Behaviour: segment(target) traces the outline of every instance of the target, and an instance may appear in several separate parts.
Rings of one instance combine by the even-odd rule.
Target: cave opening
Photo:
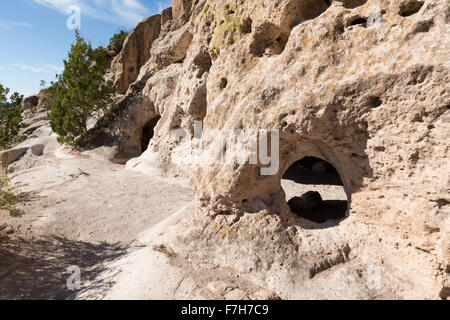
[[[306,157],[291,165],[285,173],[282,179],[282,185],[287,197],[289,206],[292,212],[301,217],[317,223],[323,223],[331,220],[338,221],[347,217],[347,212],[349,208],[349,203],[347,195],[344,189],[344,185],[338,172],[334,166],[328,162],[322,159],[313,157]]]
[[[145,124],[142,130],[141,141],[141,149],[142,153],[146,151],[148,148],[151,140],[154,136],[154,134],[155,128],[161,118],[162,117],[158,116],[149,121]]]

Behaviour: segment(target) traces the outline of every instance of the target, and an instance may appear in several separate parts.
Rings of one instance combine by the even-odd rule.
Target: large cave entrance
[[[141,141],[141,149],[142,153],[146,151],[148,148],[151,140],[154,136],[154,134],[155,128],[161,118],[159,115],[146,123],[142,130]]]
[[[324,160],[313,157],[306,157],[291,165],[283,176],[282,185],[287,197],[289,206],[292,212],[301,217],[317,223],[323,223],[329,220],[340,220],[346,218],[349,205],[348,200],[341,177],[336,169],[329,163]]]

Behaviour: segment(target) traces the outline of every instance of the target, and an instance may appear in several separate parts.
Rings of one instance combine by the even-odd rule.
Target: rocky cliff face
[[[157,15],[148,18],[140,23],[130,34],[124,42],[122,50],[112,63],[112,72],[114,73],[116,84],[120,93],[125,93],[131,83],[135,81],[143,64],[148,60],[150,49],[155,39],[158,38],[161,27],[161,15]]]
[[[275,1],[215,0],[173,0],[173,19],[167,19],[165,28],[161,28],[161,16],[149,17],[130,35],[113,67],[121,92],[127,93],[121,98],[115,118],[101,119],[85,144],[97,147],[96,141],[108,141],[113,147],[112,159],[122,162],[140,156],[128,162],[128,167],[149,173],[155,170],[171,175],[190,176],[199,203],[191,218],[197,222],[174,246],[188,243],[192,252],[199,243],[208,248],[207,253],[192,253],[188,258],[216,257],[218,252],[228,252],[228,257],[215,262],[251,272],[259,271],[257,278],[285,297],[297,297],[310,285],[323,283],[305,281],[335,266],[352,261],[355,271],[381,264],[388,282],[379,293],[368,292],[379,297],[448,297],[449,247],[449,176],[450,92],[449,53],[450,4],[444,0],[340,0],[279,0]],[[349,218],[340,227],[330,228],[310,223],[292,214],[281,186],[282,176],[291,165],[304,157],[322,158],[334,166],[341,177],[349,202]],[[262,162],[251,163],[252,153],[244,154],[244,162],[233,159],[227,163],[209,163],[224,147],[223,137],[230,131],[256,129],[278,130],[279,138],[279,169],[273,175],[261,176]],[[148,150],[141,156],[143,129],[149,122],[159,116]],[[203,147],[199,160],[188,162],[180,160],[193,158],[199,146]],[[364,270],[355,288],[369,279]],[[181,131],[186,133],[186,138],[180,138]]]

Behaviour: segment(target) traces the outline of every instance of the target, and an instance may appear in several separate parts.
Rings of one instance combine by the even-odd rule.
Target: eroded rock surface
[[[115,76],[116,84],[120,93],[125,93],[131,83],[133,83],[137,78],[139,71],[142,66],[149,59],[150,49],[154,40],[158,38],[161,28],[161,15],[157,15],[148,18],[140,23],[129,35],[125,41],[122,50],[112,63],[111,69]]]
[[[174,24],[174,29],[176,29],[180,27],[189,21],[194,6],[194,2],[198,2],[198,0],[197,1],[191,0],[172,0]]]
[[[189,228],[181,228],[178,238],[173,240],[173,249],[187,252],[186,259],[208,261],[216,264],[234,267],[284,298],[313,297],[384,298],[436,298],[448,288],[449,242],[449,135],[450,131],[449,4],[446,0],[406,1],[368,0],[317,1],[295,0],[266,1],[204,0],[203,1],[173,1],[173,25],[150,43],[149,55],[140,60],[132,54],[121,53],[122,61],[133,61],[134,73],[121,73],[123,97],[114,120],[102,119],[85,143],[95,145],[95,137],[108,141],[116,148],[113,158],[121,162],[140,155],[142,130],[149,121],[160,116],[148,150],[138,158],[127,163],[129,168],[149,173],[155,170],[170,175],[190,176],[198,204],[189,219]],[[282,175],[292,164],[305,157],[320,158],[333,165],[339,173],[350,205],[348,219],[337,225],[311,223],[292,214],[281,184]],[[228,130],[277,129],[280,134],[279,170],[275,175],[261,176],[262,164],[184,162],[195,150],[196,144],[213,151],[201,153],[200,159],[212,159],[223,146],[223,138]],[[371,282],[380,271],[383,278],[381,288]],[[339,289],[330,285],[334,281],[346,281],[347,287]],[[117,70],[129,70],[129,65],[116,59]],[[195,135],[198,120],[203,124],[199,136]],[[181,128],[189,139],[181,139],[177,134]]]

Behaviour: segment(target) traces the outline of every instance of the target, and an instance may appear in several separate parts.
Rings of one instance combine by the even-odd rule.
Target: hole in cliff
[[[145,152],[148,148],[150,142],[154,135],[154,131],[156,126],[158,122],[161,118],[159,115],[151,120],[143,127],[142,131],[141,144],[141,148],[142,152]]]
[[[354,19],[349,23],[349,26],[355,26],[360,25],[364,27],[367,27],[367,19],[362,17],[358,17]]]
[[[200,52],[194,59],[194,64],[197,68],[198,70],[197,74],[197,78],[201,78],[205,73],[209,71],[212,66],[212,60],[210,55],[207,50]]]
[[[281,54],[284,50],[289,38],[289,34],[282,31],[282,29],[275,25],[270,23],[266,23],[257,28],[252,42],[250,46],[250,52],[257,57],[261,57],[265,55],[269,56]]]
[[[253,22],[251,18],[246,18],[243,22],[241,26],[241,33],[244,34],[248,34],[252,32],[252,26]]]
[[[250,46],[250,51],[253,55],[258,57],[278,55],[282,53],[286,46],[293,28],[298,25],[308,20],[314,19],[326,11],[331,6],[332,0],[297,0],[291,2],[289,6],[286,9],[286,18],[282,21],[281,25],[276,25],[272,23],[265,23],[255,28],[255,32],[253,40]]]
[[[353,9],[360,6],[364,5],[367,1],[368,0],[342,0],[343,6],[348,9]]]
[[[376,108],[380,107],[383,103],[383,102],[380,97],[371,97],[369,103],[371,108]]]
[[[443,287],[439,295],[442,300],[448,300],[450,296],[450,287]]]
[[[319,16],[327,10],[331,6],[332,2],[331,0],[297,0],[294,4],[293,10],[293,14],[295,19],[292,25],[291,23],[291,28],[296,26],[305,21],[313,19]]]
[[[306,157],[294,163],[286,172],[283,177],[282,184],[287,196],[289,206],[292,212],[301,217],[317,223],[323,223],[329,220],[340,220],[346,217],[346,214],[349,207],[348,199],[344,189],[343,183],[337,170],[329,163],[321,159],[312,157]]]
[[[411,2],[402,3],[399,8],[399,15],[405,17],[411,16],[412,15],[418,13],[424,4],[424,1],[409,1]]]
[[[283,52],[288,42],[292,29],[296,26],[308,20],[314,19],[322,14],[331,6],[332,2],[331,0],[295,0],[290,3],[286,10],[286,17],[279,26],[272,23],[265,23],[255,28],[255,32],[253,40],[250,46],[250,53],[258,57],[278,55]],[[250,33],[252,29],[252,20],[247,20],[242,27],[242,33]]]
[[[228,80],[225,78],[221,78],[220,82],[219,83],[219,88],[221,89],[225,89],[228,85]]]

